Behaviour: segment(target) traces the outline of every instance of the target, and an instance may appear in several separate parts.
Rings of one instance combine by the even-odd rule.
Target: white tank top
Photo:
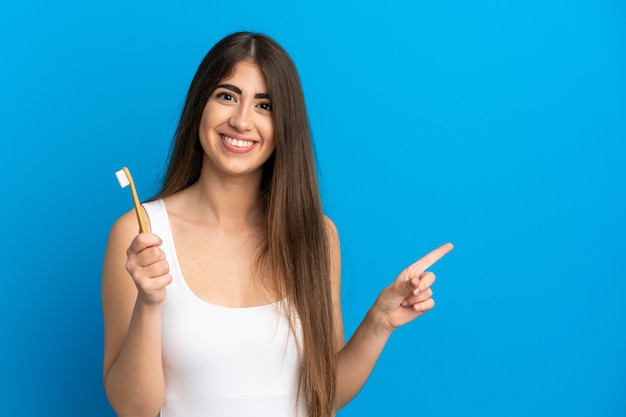
[[[177,258],[166,208],[162,199],[144,204],[150,220],[152,231],[163,240],[162,248],[169,263],[172,282],[167,288],[167,295],[162,308],[162,337],[163,363],[166,387],[166,398],[160,417],[241,417],[245,416],[266,417],[306,417],[304,405],[305,399],[302,395],[296,412],[296,400],[299,356],[295,340],[289,329],[283,302],[249,308],[232,308],[214,305],[201,299],[193,293],[184,280]],[[299,334],[299,324],[296,319],[296,325]]]

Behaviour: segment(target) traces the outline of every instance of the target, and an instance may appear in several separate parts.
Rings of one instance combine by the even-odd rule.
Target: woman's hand
[[[165,258],[165,254],[160,247],[162,241],[157,235],[150,233],[140,233],[133,240],[126,252],[127,256],[126,269],[130,274],[138,290],[138,299],[148,305],[155,305],[163,302],[166,295],[166,287],[171,281],[171,276],[169,272],[169,265]]]
[[[378,322],[384,326],[386,330],[390,332],[418,317],[434,307],[434,303],[431,286],[435,280],[435,275],[431,272],[426,272],[427,269],[453,249],[453,244],[446,243],[420,259],[400,273],[393,283],[382,291],[372,309],[378,317]]]

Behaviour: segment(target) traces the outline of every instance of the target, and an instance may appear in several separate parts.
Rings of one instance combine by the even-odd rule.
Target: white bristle
[[[123,188],[129,185],[130,183],[128,178],[124,170],[123,169],[118,171],[115,174],[120,185]]]

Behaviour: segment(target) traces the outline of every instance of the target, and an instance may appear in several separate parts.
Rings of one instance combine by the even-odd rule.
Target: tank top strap
[[[152,233],[156,234],[162,239],[166,238],[169,234],[168,219],[165,205],[163,200],[160,199],[147,202],[142,204],[148,216]]]

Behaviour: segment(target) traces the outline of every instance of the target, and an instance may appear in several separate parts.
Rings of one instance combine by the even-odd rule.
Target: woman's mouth
[[[239,148],[248,148],[254,145],[255,143],[254,141],[237,139],[224,135],[221,135],[222,140],[226,143],[232,146]]]

